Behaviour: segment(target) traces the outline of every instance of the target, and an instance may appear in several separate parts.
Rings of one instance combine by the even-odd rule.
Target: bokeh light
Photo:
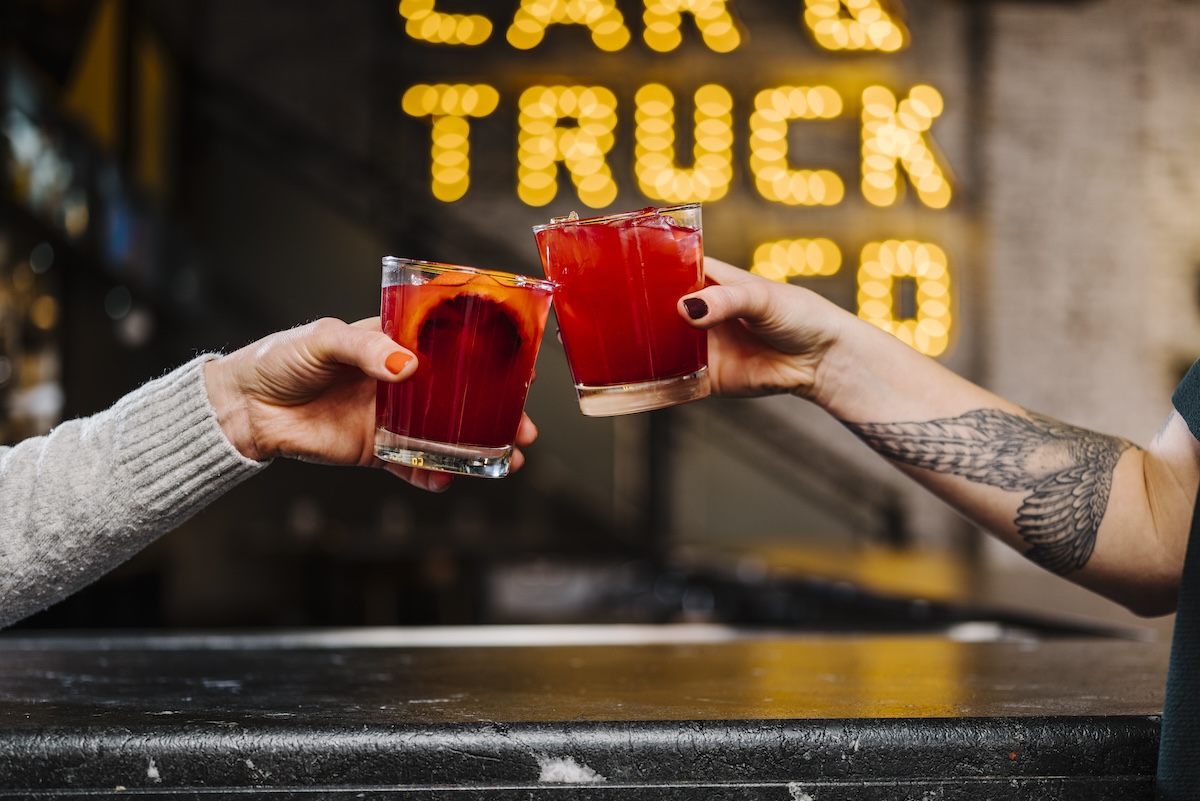
[[[613,146],[617,120],[615,95],[607,88],[595,86],[534,86],[523,92],[519,99],[518,170],[518,196],[530,206],[544,206],[553,200],[558,190],[558,164],[565,164],[582,202],[591,208],[603,208],[615,200],[618,189],[605,156]],[[563,119],[575,119],[575,126],[559,125]]]
[[[645,28],[643,35],[644,40],[649,47],[657,52],[670,52],[678,47],[682,40],[681,25],[683,12],[692,14],[706,46],[716,52],[731,52],[741,44],[742,38],[735,20],[728,8],[726,0],[647,0],[643,17]]]
[[[489,85],[449,84],[424,85],[419,83],[406,91],[401,102],[402,109],[412,117],[432,117],[431,170],[431,189],[437,199],[448,202],[461,198],[469,188],[470,178],[470,127],[467,117],[484,117],[495,111],[499,101],[499,93]]]
[[[863,248],[858,273],[858,316],[892,334],[927,355],[936,356],[948,349],[953,320],[949,267],[945,252],[935,244],[908,240],[888,240],[868,244]],[[902,279],[915,283],[914,301],[915,316],[903,319],[897,314],[898,300],[897,285]]]
[[[787,282],[791,277],[831,276],[838,272],[842,263],[842,254],[837,245],[827,238],[789,239],[765,242],[755,249],[750,272],[778,282]]]
[[[648,197],[670,203],[714,201],[725,196],[733,177],[733,98],[727,90],[715,84],[703,85],[694,94],[693,168],[687,169],[676,166],[674,94],[661,84],[646,84],[636,93],[635,172],[641,190]]]
[[[829,120],[841,115],[843,105],[840,95],[830,87],[781,86],[761,91],[756,95],[753,114],[750,119],[750,164],[758,190],[765,199],[790,205],[831,206],[841,203],[845,192],[843,180],[831,170],[791,169],[788,160],[788,127],[791,120]]]
[[[862,94],[862,191],[868,202],[880,207],[893,205],[898,200],[901,187],[898,164],[902,166],[909,177],[920,201],[929,208],[942,209],[950,202],[952,191],[946,172],[924,136],[935,118],[941,115],[944,107],[941,95],[932,86],[918,85],[911,88],[908,97],[898,103],[895,95],[884,86],[869,86]]]
[[[833,51],[878,51],[886,53],[894,53],[907,45],[909,36],[906,28],[901,21],[884,9],[878,0],[806,0],[803,19],[815,40],[823,48]]]
[[[485,16],[444,13],[435,10],[435,0],[401,0],[398,13],[406,20],[405,32],[414,39],[435,44],[474,46],[482,44],[489,39],[493,29],[492,23]]]
[[[592,41],[596,47],[605,52],[615,52],[624,48],[630,41],[631,35],[614,0],[523,0],[506,35],[507,41],[514,47],[521,50],[529,50],[540,44],[548,27],[553,24],[584,25],[590,30]]]

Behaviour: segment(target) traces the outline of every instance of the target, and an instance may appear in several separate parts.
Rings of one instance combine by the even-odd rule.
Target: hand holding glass
[[[383,260],[381,315],[383,331],[418,356],[418,367],[411,380],[397,384],[378,383],[375,454],[381,459],[426,469],[496,478],[507,474],[552,297],[552,283],[524,276],[425,261],[388,257]]]

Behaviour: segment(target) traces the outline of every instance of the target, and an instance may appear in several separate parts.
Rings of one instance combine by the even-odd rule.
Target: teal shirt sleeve
[[[1194,437],[1200,440],[1200,361],[1196,361],[1191,367],[1176,389],[1172,398],[1173,406],[1185,421]]]
[[[1194,512],[1179,593],[1162,716],[1155,798],[1174,801],[1200,801],[1200,635],[1200,566],[1200,515]],[[1200,440],[1200,361],[1196,361],[1173,393],[1173,404],[1195,437]]]

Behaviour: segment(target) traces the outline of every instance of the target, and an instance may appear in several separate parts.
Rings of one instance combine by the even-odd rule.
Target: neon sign
[[[950,170],[932,134],[945,109],[943,94],[929,82],[862,81],[851,89],[828,82],[768,82],[746,93],[745,79],[707,80],[686,93],[649,77],[635,84],[616,66],[605,80],[577,76],[563,81],[563,59],[544,64],[529,58],[552,45],[556,27],[575,28],[574,45],[586,40],[590,59],[642,46],[659,55],[684,50],[713,61],[748,47],[754,32],[742,25],[734,0],[641,0],[641,29],[636,31],[616,0],[518,0],[504,14],[456,13],[445,0],[401,0],[398,10],[406,37],[415,43],[461,54],[480,47],[503,48],[524,67],[525,86],[481,80],[413,82],[402,91],[403,113],[429,124],[429,187],[434,198],[443,203],[469,202],[473,190],[473,127],[503,111],[516,117],[512,140],[516,197],[528,207],[543,207],[568,194],[591,209],[607,209],[630,184],[653,203],[729,202],[736,190],[770,206],[795,209],[914,208],[931,213],[948,209],[955,194]],[[954,326],[954,307],[948,256],[940,244],[908,237],[889,237],[862,243],[857,249],[855,301],[859,315],[932,356],[948,350]],[[913,43],[897,3],[880,0],[806,0],[798,2],[794,19],[818,53],[893,58]],[[753,246],[752,271],[778,281],[838,275],[850,260],[832,237],[808,232],[802,237],[768,239]],[[798,152],[793,143],[804,126],[853,121],[860,152],[853,168],[804,162],[820,158],[820,152]],[[621,125],[631,121],[633,135],[622,137]]]

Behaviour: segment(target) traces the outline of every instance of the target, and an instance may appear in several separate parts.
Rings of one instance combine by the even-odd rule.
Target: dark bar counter
[[[570,626],[296,631],[254,634],[89,634],[8,632],[0,637],[0,797],[91,798],[101,794],[145,798],[566,799],[777,799],[781,801],[1029,799],[1151,799],[1168,643],[1111,637],[1037,637],[966,623],[933,634],[778,634],[717,626]]]

